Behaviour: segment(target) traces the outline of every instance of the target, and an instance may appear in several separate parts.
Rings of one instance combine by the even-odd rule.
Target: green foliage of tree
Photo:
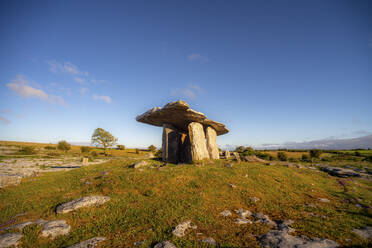
[[[86,153],[90,152],[92,148],[87,146],[81,146],[80,149],[82,153]]]
[[[287,161],[288,158],[286,153],[281,151],[277,153],[277,156],[280,161]]]
[[[148,148],[149,151],[154,152],[158,149],[153,145],[150,145]]]
[[[107,152],[107,148],[111,147],[116,144],[116,143],[118,139],[114,137],[111,133],[101,128],[96,128],[92,136],[91,143],[94,145],[103,147],[105,155],[107,155],[106,150]]]
[[[123,145],[117,145],[117,149],[120,150],[125,150],[125,146]]]
[[[318,149],[313,149],[309,151],[309,154],[311,158],[320,158],[320,156],[322,153],[322,151]]]
[[[57,147],[57,149],[62,151],[66,152],[71,149],[71,146],[67,141],[63,140],[61,141],[59,141]]]

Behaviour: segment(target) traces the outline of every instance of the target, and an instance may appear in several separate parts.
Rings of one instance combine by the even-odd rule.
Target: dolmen
[[[162,144],[162,158],[164,162],[177,163],[185,163],[207,159],[219,159],[219,152],[216,140],[218,135],[222,135],[228,133],[229,131],[224,124],[206,118],[204,114],[191,109],[187,103],[181,100],[174,102],[167,103],[163,108],[157,107],[153,108],[142,114],[136,117],[136,121],[152,125],[163,127]]]

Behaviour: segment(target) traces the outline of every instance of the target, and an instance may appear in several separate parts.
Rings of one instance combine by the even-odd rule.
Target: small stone
[[[6,228],[3,229],[5,230],[14,229],[19,230],[23,230],[23,228],[29,225],[34,224],[34,222],[28,221],[26,222],[21,223],[11,226],[10,226]]]
[[[149,162],[144,160],[143,161],[137,162],[132,165],[131,166],[131,167],[136,169],[147,166],[148,164],[149,166]]]
[[[201,242],[210,244],[211,245],[215,246],[217,243],[212,237],[207,237],[209,238],[203,239],[202,238]]]
[[[17,246],[19,241],[22,237],[22,234],[18,233],[5,233],[0,235],[0,246],[1,248],[5,247],[4,248],[8,247]]]
[[[353,232],[359,236],[365,239],[369,239],[372,238],[372,227],[368,226],[360,229],[353,229],[352,232]]]
[[[194,225],[191,225],[191,221],[189,220],[187,221],[186,221],[176,226],[174,230],[172,231],[173,235],[178,236],[176,237],[181,237],[185,236],[185,231],[189,228],[195,229],[198,227]]]
[[[177,248],[176,246],[169,241],[164,241],[160,243],[159,243],[154,246],[154,248]]]
[[[241,208],[242,209],[235,210],[235,211],[241,218],[245,218],[252,215],[252,214],[249,210],[245,210]]]
[[[89,197],[85,197],[74,200],[60,205],[56,208],[56,213],[60,214],[67,213],[79,208],[96,205],[101,205],[110,200],[110,197],[104,196],[87,196]]]
[[[236,185],[229,183],[228,185],[232,188],[236,188]]]
[[[225,167],[232,168],[234,166],[230,163],[226,164],[225,163]]]
[[[53,239],[58,236],[61,235],[65,235],[69,233],[70,229],[70,225],[67,224],[65,220],[55,220],[53,221],[49,221],[43,224],[43,228],[42,233],[41,232],[42,237],[49,237]]]
[[[331,201],[329,199],[325,198],[318,198],[319,201],[324,203],[328,203]]]
[[[244,224],[252,224],[252,221],[244,218],[239,218],[235,219],[234,223],[241,225]]]
[[[95,237],[84,241],[68,247],[69,248],[93,248],[97,246],[99,242],[106,240],[106,238],[104,237]]]
[[[260,199],[256,197],[249,197],[250,200],[255,203],[259,201],[260,201]]]
[[[224,216],[225,217],[233,215],[232,214],[229,210],[225,210],[221,212],[220,215]]]
[[[137,241],[133,243],[134,246],[138,246],[142,245],[145,241]]]

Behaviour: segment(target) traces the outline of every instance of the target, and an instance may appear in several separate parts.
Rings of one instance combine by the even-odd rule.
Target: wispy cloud
[[[93,83],[108,83],[108,81],[106,80],[101,80],[91,79],[90,81]]]
[[[88,89],[89,88],[80,88],[80,90],[79,90],[81,95],[85,95],[87,93]]]
[[[75,65],[70,62],[62,62],[62,63],[55,60],[50,60],[46,62],[48,63],[50,67],[50,71],[54,72],[55,73],[65,73],[75,75],[79,75],[88,76],[89,74],[88,72],[82,71]]]
[[[84,84],[85,83],[85,79],[78,77],[74,77],[74,79],[77,83],[82,84]]]
[[[189,86],[185,88],[181,88],[173,89],[171,90],[171,94],[172,96],[183,97],[191,99],[194,99],[199,95],[203,93],[203,91],[199,85],[190,84]]]
[[[61,96],[49,95],[44,91],[42,89],[38,89],[30,86],[30,82],[25,79],[22,75],[17,75],[16,79],[12,80],[12,82],[5,85],[12,91],[15,92],[15,93],[23,98],[37,98],[46,101],[50,102],[50,103],[63,105],[66,103],[65,102]]]
[[[187,57],[188,60],[191,61],[196,61],[202,63],[206,63],[210,60],[206,57],[201,55],[202,54],[195,53],[191,53],[193,54],[189,54]]]
[[[11,123],[10,122],[10,121],[4,117],[0,116],[0,122],[6,125]]]
[[[95,94],[92,96],[94,100],[100,100],[105,102],[109,104],[113,101],[112,100],[110,96],[100,95],[95,95]]]

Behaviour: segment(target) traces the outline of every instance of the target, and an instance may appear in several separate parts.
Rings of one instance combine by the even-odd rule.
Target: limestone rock
[[[225,216],[223,217],[231,216],[232,215],[231,211],[227,210],[225,210],[221,212],[220,215]]]
[[[22,237],[22,234],[18,233],[5,233],[0,235],[0,248],[4,248],[8,247],[17,246],[19,241]]]
[[[56,208],[56,213],[67,213],[79,208],[96,205],[101,205],[110,200],[110,197],[104,196],[87,196],[89,197],[85,197],[74,200],[60,205]]]
[[[245,224],[250,224],[254,223],[252,221],[245,218],[238,218],[236,219],[235,219],[234,223],[235,221],[235,223],[240,225]]]
[[[191,225],[191,221],[189,220],[190,221],[186,221],[176,226],[174,230],[172,231],[173,235],[177,236],[178,237],[183,237],[185,235],[185,231],[189,228],[195,229],[198,227]]]
[[[188,128],[189,134],[191,149],[191,156],[193,161],[196,161],[205,159],[209,159],[209,155],[206,144],[206,140],[203,127],[201,123],[193,122],[188,125]]]
[[[209,238],[202,239],[201,242],[205,243],[209,243],[207,244],[214,246],[218,243],[211,237],[207,237]]]
[[[87,165],[89,161],[87,157],[83,157],[82,159],[82,163],[83,165]]]
[[[325,167],[321,167],[321,171],[322,170],[330,174],[331,175],[339,177],[345,177],[343,178],[350,177],[361,177],[361,174],[357,172],[354,171],[354,170],[337,167],[323,166]]]
[[[226,164],[225,163],[225,167],[232,168],[234,166],[230,163]]]
[[[262,213],[256,213],[252,215],[256,220],[256,223],[261,223],[266,224],[272,226],[276,226],[277,224],[273,221],[266,215],[265,215]]]
[[[41,235],[43,237],[49,237],[53,239],[58,236],[61,235],[65,235],[69,233],[70,229],[70,225],[67,224],[65,220],[56,220],[52,221],[49,221],[43,224],[43,229]]]
[[[164,124],[163,126],[162,145],[162,159],[164,162],[177,163],[179,160],[179,146],[181,139],[181,135],[179,131],[175,129],[172,125],[168,124]]]
[[[230,151],[226,150],[225,153],[225,157],[226,159],[230,159],[231,155],[230,157]]]
[[[212,127],[208,126],[205,130],[206,140],[207,149],[209,153],[209,157],[212,159],[219,159],[219,152],[218,147],[216,141],[217,137],[217,133],[216,132]]]
[[[325,198],[318,198],[319,201],[324,203],[328,203],[331,201],[329,199]]]
[[[221,123],[211,120],[207,119],[204,114],[191,109],[187,103],[181,100],[177,101],[166,104],[163,108],[157,107],[153,108],[149,110],[143,114],[136,117],[137,121],[148,124],[158,126],[163,126],[163,124],[170,124],[179,130],[187,133],[188,125],[192,122],[196,122],[200,123],[204,126],[209,126],[213,127],[216,131],[218,136],[227,133],[229,130]]]
[[[235,210],[235,211],[241,218],[245,218],[252,215],[252,214],[249,210],[245,210],[241,208],[242,209]]]
[[[144,160],[137,162],[131,165],[130,167],[137,169],[144,167],[150,164],[149,163],[149,162],[145,160]]]
[[[68,247],[69,248],[93,248],[97,246],[99,242],[106,240],[106,238],[104,237],[95,237],[84,241]]]
[[[252,156],[245,156],[241,159],[244,161],[249,162],[260,162],[265,163],[268,161],[259,158],[254,155]]]
[[[260,199],[256,197],[249,197],[250,200],[255,203],[259,201],[260,201]]]
[[[369,239],[372,238],[372,227],[368,226],[360,229],[353,229],[352,232],[353,232],[361,237],[365,239]]]
[[[169,241],[164,241],[160,243],[159,243],[154,246],[154,248],[177,248],[174,244]]]
[[[232,153],[234,158],[237,162],[241,162],[240,156],[238,152],[234,152]]]

